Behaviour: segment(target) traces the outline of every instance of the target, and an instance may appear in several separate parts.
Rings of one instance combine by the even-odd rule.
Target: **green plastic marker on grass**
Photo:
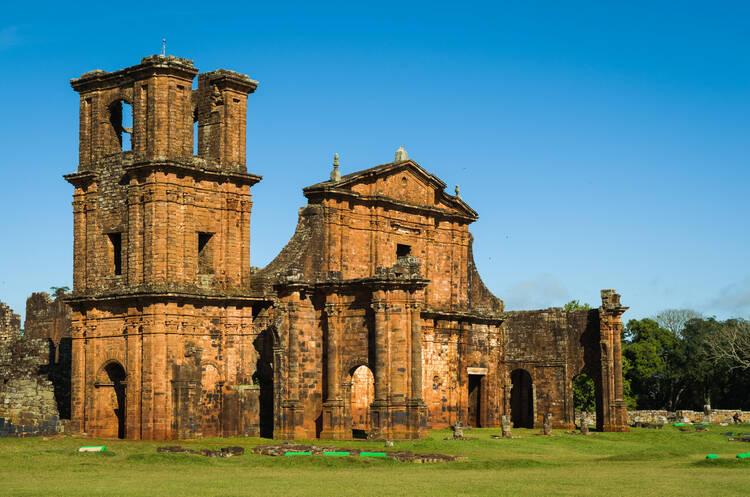
[[[737,454],[736,458],[741,459],[750,459],[750,452],[746,453]]]
[[[312,455],[312,452],[306,451],[308,452],[301,451],[303,452],[286,452],[285,455],[286,456],[307,455]]]
[[[103,452],[106,450],[106,446],[83,446],[78,449],[78,452]]]
[[[351,454],[348,452],[325,452],[322,454],[326,455],[343,456],[348,456]]]
[[[685,423],[674,423],[673,426],[677,427],[681,426],[685,426]]]
[[[707,460],[714,460],[718,459],[718,455],[716,454],[708,454],[706,457]]]
[[[362,457],[387,457],[387,453],[379,452],[361,452],[360,455]]]

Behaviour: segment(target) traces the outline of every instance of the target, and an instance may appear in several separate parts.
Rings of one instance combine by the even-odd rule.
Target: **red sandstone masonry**
[[[110,73],[95,71],[71,82],[81,96],[79,172],[65,176],[74,188],[74,290],[70,300],[73,344],[72,417],[81,430],[93,435],[153,439],[262,434],[279,438],[351,438],[353,429],[363,429],[373,438],[419,438],[428,430],[460,422],[477,426],[500,426],[500,418],[522,403],[536,426],[548,412],[557,426],[572,427],[572,379],[582,371],[591,374],[597,384],[599,418],[607,430],[625,429],[619,342],[622,308],[614,291],[602,291],[602,308],[584,313],[564,313],[558,309],[512,313],[483,284],[474,264],[468,227],[478,216],[459,196],[445,193],[446,184],[400,152],[395,161],[306,187],[308,206],[301,210],[296,234],[273,262],[251,276],[249,228],[252,201],[249,188],[261,178],[246,172],[246,99],[258,83],[226,69],[198,75],[198,90],[190,90],[198,70],[185,58],[151,56],[132,67]],[[132,151],[123,151],[118,109],[125,104],[133,105]],[[521,370],[528,372],[530,385],[514,386],[512,379]],[[371,387],[354,371],[365,365],[373,374]],[[193,120],[198,120],[198,156],[193,156]]]

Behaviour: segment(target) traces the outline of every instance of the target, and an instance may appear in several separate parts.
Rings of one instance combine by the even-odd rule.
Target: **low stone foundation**
[[[740,419],[746,422],[750,421],[750,411],[719,409],[712,409],[708,415],[702,411],[682,410],[675,411],[659,410],[631,410],[627,412],[627,423],[631,426],[638,422],[656,424],[663,424],[680,422],[689,423],[707,423],[714,424],[727,423],[732,424],[734,414],[739,413]],[[583,412],[575,411],[575,424],[580,427],[582,417],[587,420],[589,425],[592,426],[596,424],[596,413]]]

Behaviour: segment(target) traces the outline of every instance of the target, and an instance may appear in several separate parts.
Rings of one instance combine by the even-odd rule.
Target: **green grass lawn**
[[[468,462],[416,464],[373,458],[326,456],[273,457],[248,454],[253,445],[270,442],[264,439],[213,439],[179,442],[142,442],[68,438],[46,441],[40,438],[0,439],[0,496],[287,496],[305,495],[336,496],[476,496],[562,495],[579,496],[750,496],[750,460],[738,461],[735,454],[750,451],[750,443],[730,442],[721,433],[731,431],[750,433],[750,424],[728,427],[711,427],[709,432],[681,432],[670,426],[660,430],[635,429],[630,433],[595,433],[588,437],[555,431],[552,437],[535,436],[538,430],[514,430],[515,440],[492,439],[499,429],[477,429],[465,432],[473,441],[445,441],[449,431],[433,431],[429,439],[410,442],[396,442],[394,448],[468,456]],[[245,456],[222,459],[183,454],[156,453],[156,446],[177,444],[194,449],[239,445],[249,449]],[[321,442],[325,445],[384,450],[382,442]],[[78,454],[78,446],[105,444],[108,452]],[[711,462],[704,460],[708,453],[718,454],[719,460]]]

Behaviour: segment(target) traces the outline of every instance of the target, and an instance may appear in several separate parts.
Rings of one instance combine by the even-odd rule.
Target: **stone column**
[[[324,305],[327,318],[326,355],[327,391],[326,400],[323,405],[323,425],[320,438],[325,439],[343,439],[348,438],[344,425],[345,418],[344,413],[344,404],[340,391],[340,380],[339,333],[341,309],[334,302],[329,302]]]
[[[371,305],[374,312],[375,361],[374,376],[375,384],[374,401],[371,407],[370,428],[370,437],[375,438],[381,438],[387,436],[388,416],[388,341],[386,325],[386,303],[381,299],[374,299]]]
[[[419,302],[415,302],[410,305],[411,335],[411,397],[409,402],[408,421],[410,432],[409,434],[411,438],[421,438],[427,436],[426,421],[426,407],[422,397],[423,393],[423,374],[422,370],[423,362],[423,350],[421,310],[421,306]]]
[[[411,397],[412,401],[422,401],[422,356],[423,352],[421,312],[419,303],[411,304]]]
[[[458,407],[457,420],[465,424],[468,417],[468,374],[467,370],[468,342],[466,323],[462,321],[458,323],[457,340],[458,365],[457,378],[457,387]]]
[[[72,366],[71,377],[71,419],[77,431],[82,432],[86,431],[85,421],[86,389],[85,385],[86,380],[85,342],[82,323],[80,321],[80,313],[74,313],[72,328],[72,353],[71,362]]]
[[[299,341],[299,329],[298,322],[299,305],[295,303],[299,298],[299,292],[291,293],[292,302],[287,303],[288,328],[288,366],[287,389],[287,398],[282,404],[284,424],[283,437],[289,439],[304,438],[304,431],[302,415],[303,411],[300,403],[299,390],[299,364],[300,360]]]
[[[601,290],[602,305],[599,309],[601,360],[602,405],[597,414],[601,411],[601,420],[597,418],[597,426],[606,431],[628,431],[626,406],[623,397],[622,374],[621,341],[620,335],[622,326],[621,316],[628,308],[620,305],[620,295],[613,290]]]

